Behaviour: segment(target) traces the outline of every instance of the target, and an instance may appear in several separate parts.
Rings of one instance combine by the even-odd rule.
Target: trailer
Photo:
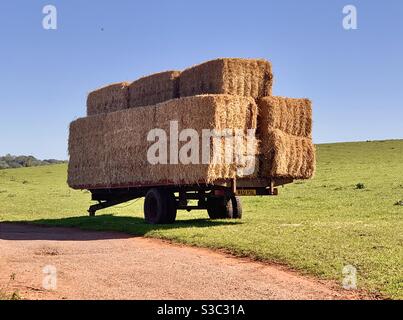
[[[110,207],[139,198],[145,197],[144,204],[144,217],[146,222],[152,224],[170,224],[175,222],[177,210],[207,210],[210,219],[240,219],[242,216],[242,204],[239,196],[273,196],[278,194],[277,187],[293,182],[293,178],[272,177],[274,178],[239,178],[218,180],[211,184],[202,183],[198,184],[176,184],[169,181],[158,184],[137,184],[106,186],[81,186],[81,189],[87,189],[91,192],[93,201],[97,201],[98,203],[90,206],[88,210],[90,216],[95,216],[96,211]],[[188,204],[192,200],[196,200],[197,204],[193,205]]]

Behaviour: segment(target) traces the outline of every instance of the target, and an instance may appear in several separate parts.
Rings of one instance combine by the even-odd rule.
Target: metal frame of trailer
[[[277,195],[278,191],[277,187],[294,182],[292,178],[277,178],[246,178],[217,180],[212,184],[201,183],[195,184],[177,184],[167,181],[160,184],[147,183],[107,186],[80,186],[80,189],[87,189],[91,192],[93,201],[97,201],[98,203],[90,206],[88,210],[90,216],[95,216],[96,211],[110,207],[145,196],[144,210],[145,220],[150,223],[174,223],[177,210],[207,210],[211,219],[230,218],[241,218],[242,214],[242,207],[239,196],[268,196]],[[189,205],[189,200],[197,200],[197,205]]]

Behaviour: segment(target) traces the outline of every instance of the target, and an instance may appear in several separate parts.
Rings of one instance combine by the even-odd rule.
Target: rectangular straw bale
[[[122,82],[118,83],[112,84],[94,91],[90,92],[87,98],[87,114],[88,116],[111,112],[129,108],[128,107],[128,101],[129,97],[128,84],[127,82]]]
[[[179,124],[179,130],[186,129],[191,129],[196,131],[201,138],[203,129],[215,130],[220,133],[227,129],[237,129],[246,135],[247,129],[255,129],[257,124],[257,107],[253,99],[244,97],[225,95],[201,95],[174,100],[163,105],[157,106],[156,113],[156,123],[158,127],[167,131],[170,121],[174,120],[178,120]],[[232,161],[229,163],[224,163],[224,153],[227,146],[223,138],[213,138],[210,150],[210,163],[206,164],[171,164],[167,166],[154,166],[154,177],[160,177],[164,180],[173,180],[178,183],[213,182],[218,179],[231,178],[237,176],[237,171],[243,164],[237,164]],[[212,157],[215,147],[222,157],[216,163],[212,162]],[[179,150],[187,143],[185,142],[179,142]],[[234,130],[227,130],[229,135],[235,135]],[[200,160],[202,147],[200,142],[199,150]],[[254,150],[252,151],[255,155],[256,151],[256,145]],[[237,148],[242,148],[242,145],[238,145]]]
[[[129,86],[129,107],[136,107],[156,104],[165,101],[179,97],[179,77],[180,71],[167,71],[143,77],[133,82]]]
[[[279,129],[286,133],[298,136],[308,137],[312,137],[312,114],[311,101],[308,99],[303,99],[269,96],[257,100],[257,102],[259,113],[259,127],[266,128]]]
[[[70,157],[68,165],[68,183],[70,186],[74,186],[86,184],[96,185],[104,183],[106,178],[105,165],[105,150],[104,139],[106,114],[77,119],[70,124],[68,150]]]
[[[134,181],[143,182],[150,180],[150,175],[147,169],[149,165],[146,155],[149,144],[147,137],[148,132],[155,127],[155,106],[149,106],[145,107],[134,108],[108,114],[105,127],[106,129],[105,140],[106,150],[105,148],[106,168],[108,175],[105,184],[111,186],[123,184],[127,184]]]
[[[262,134],[261,138],[260,175],[266,177],[288,177],[296,179],[306,179],[310,178],[314,175],[316,162],[315,155],[315,149],[311,138],[297,136],[285,133],[278,129],[267,129]]]
[[[69,185],[74,188],[86,188],[96,182],[106,187],[148,184],[184,183],[189,184],[206,182],[211,183],[218,179],[231,178],[238,174],[238,169],[242,169],[244,164],[227,163],[221,162],[196,163],[184,164],[180,162],[176,164],[170,163],[170,121],[178,121],[179,134],[184,129],[191,129],[190,132],[197,133],[199,143],[198,147],[199,155],[198,160],[202,161],[202,141],[203,129],[220,131],[227,128],[236,129],[241,132],[246,132],[248,128],[256,129],[257,117],[257,106],[252,98],[226,95],[204,95],[171,100],[152,106],[129,109],[110,113],[105,116],[102,134],[97,130],[89,130],[89,123],[96,117],[89,117],[82,120],[87,125],[76,128],[72,125],[70,136],[70,156],[72,160],[71,165],[76,170],[69,170]],[[162,128],[167,135],[168,143],[168,164],[151,164],[147,158],[147,151],[156,141],[147,141],[147,136],[151,129]],[[224,153],[226,145],[218,143],[218,139],[213,139],[213,144],[209,147],[211,161],[214,147],[218,148],[220,154]],[[189,141],[180,141],[178,147],[179,151]],[[251,153],[256,154],[257,145],[253,145]],[[237,148],[244,150],[242,143],[238,143]],[[84,165],[83,164],[95,162],[96,166]],[[94,144],[86,150],[88,142]],[[98,125],[92,124],[97,129]]]
[[[249,96],[256,98],[266,96],[270,96],[272,92],[273,77],[271,63],[265,60],[259,59],[221,58],[203,63],[184,70],[180,75],[179,83],[180,97],[202,94],[227,94],[245,96]]]

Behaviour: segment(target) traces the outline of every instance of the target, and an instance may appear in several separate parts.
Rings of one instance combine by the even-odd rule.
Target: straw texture
[[[296,179],[306,179],[310,178],[314,175],[316,163],[315,152],[315,148],[310,138],[294,136],[294,135],[287,134],[277,129],[268,129],[265,133],[262,139],[261,152],[261,167],[260,175],[266,177],[290,177]]]
[[[129,87],[129,107],[136,107],[156,104],[162,102],[179,97],[179,71],[166,71],[141,78],[131,83]]]
[[[261,139],[259,161],[260,168],[259,175],[266,177],[288,177],[296,179],[306,179],[310,178],[314,175],[316,163],[315,154],[315,148],[312,141],[312,112],[311,101],[307,99],[301,99],[282,97],[271,97],[258,98],[257,102],[259,113],[258,121],[259,125],[258,130],[258,134]]]
[[[282,97],[271,96],[269,97],[264,97],[257,100],[258,109],[259,111],[259,127],[266,128],[278,129],[288,134],[305,137],[311,137],[312,133],[312,114],[311,101],[308,99],[302,99]]]
[[[152,106],[141,107],[119,111],[100,116],[83,118],[72,123],[70,128],[69,149],[70,159],[68,184],[74,188],[89,188],[99,186],[109,187],[123,185],[159,184],[172,183],[180,184],[211,183],[218,179],[231,178],[236,176],[246,163],[225,162],[224,157],[219,161],[213,161],[213,154],[225,155],[227,148],[225,137],[219,138],[211,138],[210,153],[207,163],[203,163],[202,151],[203,145],[202,141],[203,129],[214,130],[221,133],[225,129],[229,129],[228,135],[235,136],[237,132],[246,133],[248,129],[256,129],[257,119],[257,106],[252,98],[226,95],[202,95],[171,100]],[[180,162],[174,165],[170,160],[171,153],[167,153],[169,164],[152,164],[148,161],[147,154],[150,147],[159,139],[147,141],[147,136],[151,129],[159,128],[166,132],[168,152],[172,143],[179,140],[178,151],[184,152],[182,148],[187,144],[189,140],[186,135],[175,138],[170,137],[171,121],[177,121],[179,133],[184,129],[191,129],[199,138],[198,151],[199,155],[197,163],[184,164]],[[237,146],[245,155],[256,154],[257,143],[253,143],[252,150],[246,150],[246,139],[237,139]]]
[[[202,94],[227,94],[245,96],[249,96],[255,98],[271,95],[272,91],[273,77],[271,63],[265,60],[255,59],[222,58],[203,63],[187,69],[181,73],[179,83],[180,97]]]
[[[87,114],[88,116],[106,113],[129,108],[128,107],[129,94],[128,87],[129,83],[125,82],[112,84],[107,86],[96,90],[89,93],[87,100]]]
[[[104,182],[105,176],[105,150],[104,139],[106,114],[77,119],[70,124],[68,149],[70,157],[68,165],[68,184],[71,186],[77,185],[85,181],[91,181],[91,184],[99,184]]]

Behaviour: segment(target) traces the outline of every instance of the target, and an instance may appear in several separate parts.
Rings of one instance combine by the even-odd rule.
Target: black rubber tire
[[[160,190],[156,188],[153,188],[148,191],[145,198],[144,205],[144,217],[146,222],[150,224],[169,224],[174,222],[176,217],[176,206],[175,199],[172,194],[164,190]]]
[[[232,196],[231,199],[233,211],[233,218],[236,219],[241,219],[242,217],[242,203],[240,197],[236,196]]]
[[[171,224],[175,222],[177,213],[177,205],[174,194],[171,192],[167,192],[166,194],[167,206],[168,210],[164,223],[169,224]]]
[[[232,202],[228,197],[222,196],[217,197],[215,196],[211,196],[207,198],[207,211],[210,218],[211,219],[230,219],[233,217],[233,213]]]

